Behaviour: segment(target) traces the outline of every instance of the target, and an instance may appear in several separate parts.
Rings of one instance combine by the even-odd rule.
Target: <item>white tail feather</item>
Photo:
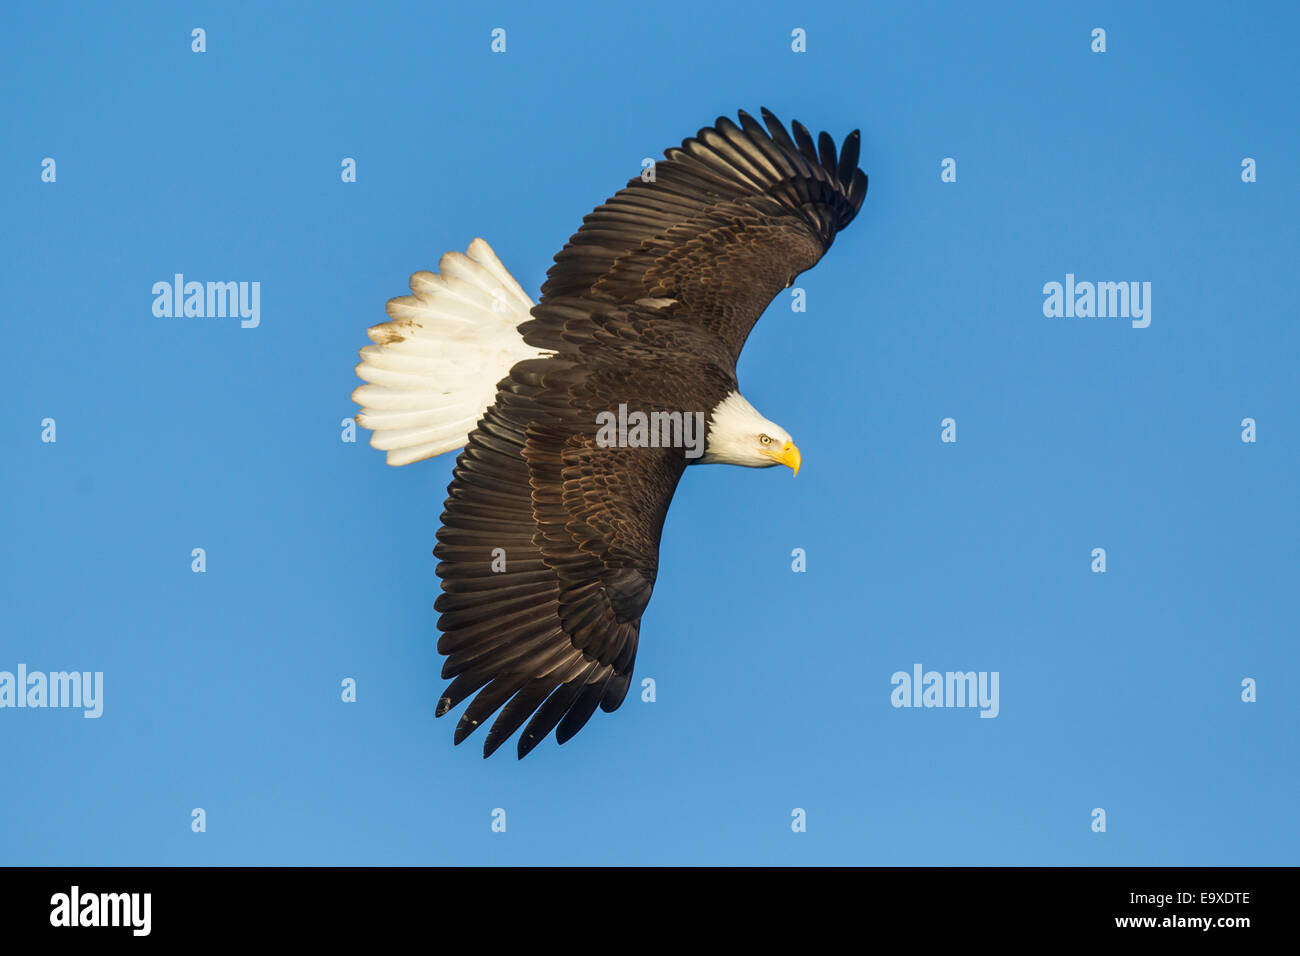
[[[386,451],[389,465],[403,465],[464,447],[471,430],[495,399],[496,385],[518,361],[550,354],[525,344],[516,327],[528,318],[534,304],[482,238],[473,239],[465,253],[447,252],[439,262],[440,275],[421,270],[410,277],[411,294],[389,300],[386,311],[392,320],[366,330],[373,344],[361,348],[356,374],[367,383],[355,389],[351,398],[363,408],[356,422],[373,431],[371,446]]]

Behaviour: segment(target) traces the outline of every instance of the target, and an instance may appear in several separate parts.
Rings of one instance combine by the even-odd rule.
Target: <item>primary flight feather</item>
[[[859,133],[850,133],[839,150],[824,131],[816,141],[798,121],[788,130],[765,109],[765,128],[744,112],[702,130],[590,214],[557,256],[535,305],[482,239],[441,258],[440,273],[418,272],[411,277],[411,294],[388,302],[390,321],[367,330],[372,343],[361,350],[358,423],[374,431],[371,442],[398,466],[460,448],[434,551],[442,592],[436,603],[444,679],[451,679],[435,709],[439,717],[473,695],[454,732],[457,744],[496,714],[483,745],[486,758],[522,726],[517,747],[521,758],[552,730],[561,744],[582,729],[597,707],[618,709],[630,686],[642,617],[655,583],[662,526],[680,477],[694,462],[800,468],[800,453],[784,429],[760,415],[739,392],[735,366],[749,332],[773,297],[818,261],[857,213],[866,195],[868,178],[858,167]]]

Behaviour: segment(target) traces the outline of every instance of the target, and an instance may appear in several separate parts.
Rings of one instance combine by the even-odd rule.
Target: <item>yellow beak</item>
[[[791,442],[786,442],[779,456],[777,456],[777,461],[791,468],[796,476],[800,470],[801,462],[801,455],[799,449]]]

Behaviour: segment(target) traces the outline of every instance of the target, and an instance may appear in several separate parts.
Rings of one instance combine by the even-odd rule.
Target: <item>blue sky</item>
[[[8,402],[0,423],[5,498],[1,669],[103,671],[104,712],[0,709],[0,863],[47,864],[1295,864],[1297,860],[1297,440],[1295,291],[1297,14],[1290,5],[1004,5],[980,12],[955,4],[684,4],[361,6],[141,5],[111,11],[48,3],[15,8],[1,42]],[[451,458],[391,469],[365,441],[341,442],[359,345],[413,271],[483,235],[531,294],[580,219],[655,156],[721,115],[764,107],[837,137],[859,126],[871,189],[860,216],[801,284],[806,313],[779,297],[754,331],[739,367],[742,389],[803,448],[803,472],[691,468],[668,515],[656,593],[644,618],[636,678],[654,677],[658,699],[596,716],[571,743],[481,760],[482,733],[453,749],[454,717],[437,720],[433,545]],[[179,272],[192,279],[260,282],[261,322],[155,317],[151,287]],[[1151,323],[1044,317],[1042,287],[1071,273],[1081,280],[1151,282]],[[892,673],[928,669],[999,672],[1000,712],[891,707]],[[357,183],[340,182],[342,158],[357,159]],[[191,28],[206,29],[207,52],[191,53]],[[506,53],[489,51],[492,28],[506,29]],[[339,700],[344,677],[357,680],[358,702]],[[1258,182],[1241,182],[1242,158],[1256,159]],[[1090,51],[1092,28],[1107,30],[1107,52]],[[793,28],[807,30],[807,53],[790,51]],[[943,158],[957,160],[957,182],[940,182]],[[792,549],[806,549],[807,572],[791,572]],[[957,421],[957,443],[939,441],[946,417]],[[1242,702],[1242,679],[1257,680],[1257,702]],[[807,832],[791,832],[792,809],[806,810]],[[207,832],[191,832],[192,809],[205,809]]]

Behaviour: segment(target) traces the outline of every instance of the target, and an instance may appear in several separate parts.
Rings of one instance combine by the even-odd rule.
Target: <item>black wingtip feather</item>
[[[821,131],[818,137],[818,146],[820,162],[827,175],[833,179],[837,176],[837,159],[835,143],[833,139],[827,131]]]
[[[815,169],[821,165],[812,136],[807,129],[798,120],[791,122],[791,129],[799,151],[804,157]]]
[[[608,679],[607,675],[606,678],[586,685],[556,729],[556,740],[562,745],[578,733],[594,713],[604,693]]]
[[[851,185],[854,173],[857,169],[860,152],[860,130],[853,130],[845,139],[841,145],[839,161],[836,177],[839,182],[846,187]]]
[[[453,744],[458,745],[477,729],[479,723],[463,715],[455,730],[453,737]]]

